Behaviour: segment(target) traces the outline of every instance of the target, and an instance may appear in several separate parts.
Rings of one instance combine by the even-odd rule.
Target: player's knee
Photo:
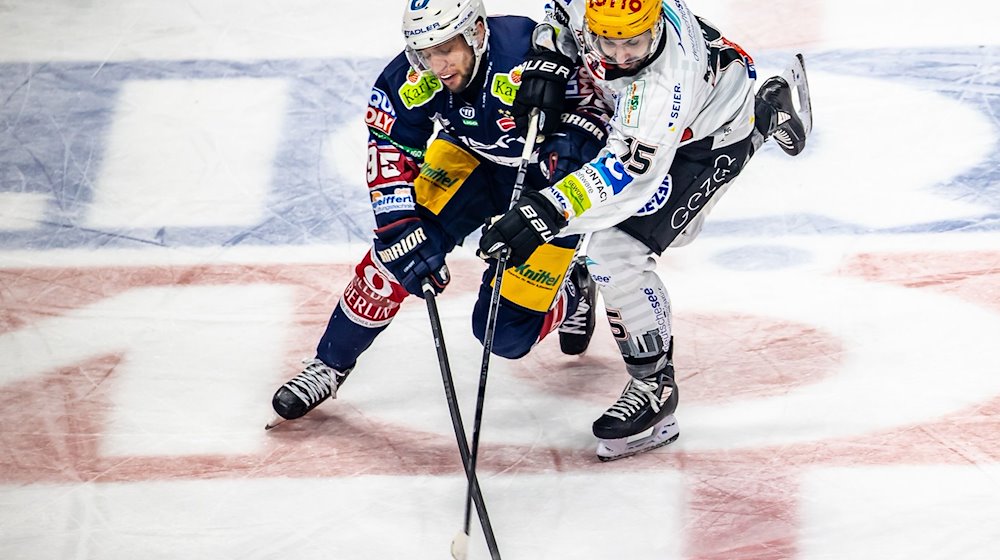
[[[492,354],[510,359],[517,359],[526,355],[537,341],[545,316],[502,305],[498,309],[496,326],[493,337]],[[490,296],[488,291],[481,294],[474,308],[472,319],[473,334],[480,342],[484,343]]]

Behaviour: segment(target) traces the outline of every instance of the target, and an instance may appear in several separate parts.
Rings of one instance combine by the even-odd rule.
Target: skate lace
[[[659,386],[658,382],[632,379],[617,402],[608,409],[605,414],[626,421],[648,402],[655,412],[659,412],[661,404],[655,393]]]
[[[302,372],[285,384],[288,389],[305,403],[311,405],[326,398],[334,393],[337,387],[335,371],[319,359],[303,360],[306,365]]]
[[[587,319],[590,308],[587,298],[584,297],[579,300],[578,306],[575,313],[565,319],[559,329],[559,333],[574,335],[587,335]]]

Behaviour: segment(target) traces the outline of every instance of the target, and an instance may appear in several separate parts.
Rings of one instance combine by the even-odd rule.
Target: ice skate
[[[811,99],[802,54],[797,54],[792,65],[780,76],[771,77],[764,82],[757,93],[757,106],[756,111],[757,119],[767,123],[767,132],[787,154],[794,156],[802,152],[812,127]],[[796,108],[792,96],[793,88],[797,94],[798,108]]]
[[[597,450],[598,458],[603,461],[615,460],[653,449],[674,442],[680,433],[673,415],[678,403],[678,394],[672,365],[669,361],[664,368],[654,374],[643,379],[630,379],[621,396],[593,425],[593,434],[600,439]]]
[[[595,328],[595,303],[597,288],[589,273],[585,262],[578,260],[575,264],[570,274],[570,281],[580,295],[577,309],[571,316],[567,317],[558,330],[561,351],[568,355],[578,355],[583,353],[587,350]]]
[[[336,398],[337,390],[347,377],[351,370],[340,372],[328,366],[317,358],[302,361],[306,365],[303,371],[281,386],[273,396],[272,405],[277,416],[264,427],[270,429],[287,420],[293,420],[303,416],[328,398]]]

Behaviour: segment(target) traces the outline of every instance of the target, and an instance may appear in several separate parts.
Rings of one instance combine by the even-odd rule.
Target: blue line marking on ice
[[[0,231],[0,250],[23,249],[165,246],[206,246],[334,243],[368,241],[373,221],[369,202],[363,193],[365,161],[357,161],[357,176],[341,177],[323,164],[323,150],[332,132],[362,120],[371,85],[386,61],[373,59],[325,59],[252,62],[202,61],[147,61],[123,63],[88,63],[0,64],[0,193],[42,193],[50,200],[42,223],[30,230]],[[128,80],[249,78],[280,78],[289,82],[288,108],[273,167],[272,184],[263,221],[250,227],[169,227],[146,230],[100,230],[83,226],[112,122],[118,92]],[[810,54],[809,66],[826,72],[869,76],[915,84],[969,104],[995,124],[1000,123],[1000,47],[972,47],[968,48],[841,51]],[[1000,231],[1000,149],[986,160],[934,188],[950,199],[966,201],[988,209],[983,215],[876,229],[819,215],[782,215],[780,220],[710,220],[705,232],[710,235],[812,233],[820,234]],[[784,60],[786,53],[770,52],[768,59]]]

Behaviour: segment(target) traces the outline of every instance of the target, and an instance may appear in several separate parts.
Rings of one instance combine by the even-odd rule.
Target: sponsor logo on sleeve
[[[555,186],[556,190],[560,191],[566,198],[572,208],[576,216],[582,215],[592,204],[585,187],[575,176],[574,174],[570,174]]]
[[[380,191],[371,191],[372,206],[375,214],[377,215],[400,211],[414,211],[416,207],[412,189],[408,188],[396,188],[390,193],[384,193]]]
[[[378,130],[385,134],[390,134],[396,119],[396,115],[395,110],[388,96],[381,90],[377,88],[373,88],[370,97],[369,104],[366,110],[365,123],[371,128]]]
[[[624,126],[634,128],[638,127],[643,100],[644,89],[645,85],[644,80],[637,80],[628,86],[619,101],[621,105],[619,112],[621,116],[621,121]]]
[[[652,214],[665,206],[668,201],[672,190],[671,183],[671,176],[667,175],[656,191],[641,209],[634,215],[641,216]]]
[[[586,167],[592,166],[599,174],[604,183],[611,187],[615,195],[619,194],[622,190],[632,182],[634,178],[628,172],[620,160],[613,154],[608,153],[594,164],[588,164]]]
[[[668,122],[668,129],[673,133],[676,129],[676,120],[680,117],[682,106],[683,93],[681,84],[679,83],[674,85]]]

